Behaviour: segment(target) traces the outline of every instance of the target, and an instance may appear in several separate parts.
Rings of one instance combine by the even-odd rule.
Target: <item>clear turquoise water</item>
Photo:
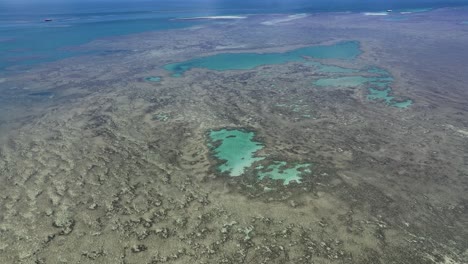
[[[247,168],[251,168],[254,163],[258,161],[264,160],[264,157],[257,156],[256,153],[264,147],[260,142],[254,141],[255,132],[233,129],[210,130],[208,137],[210,141],[209,146],[212,150],[213,156],[222,162],[218,167],[219,171],[223,173],[227,173],[231,176],[236,177],[243,175]],[[285,186],[294,181],[301,183],[303,174],[311,173],[311,164],[304,163],[300,164],[296,163],[290,164],[284,161],[274,161],[265,167],[257,165],[255,172],[259,180],[266,178],[277,180],[283,180]]]
[[[367,99],[372,100],[383,100],[388,104],[390,104],[394,98],[394,97],[389,95],[391,91],[390,90],[389,88],[382,90],[375,89],[373,88],[369,88],[369,94],[367,95]]]
[[[264,65],[281,64],[291,62],[303,62],[307,60],[303,57],[308,57],[320,59],[337,59],[350,60],[355,58],[361,54],[358,41],[348,41],[324,46],[312,46],[281,53],[225,53],[204,57],[194,59],[177,63],[165,65],[164,68],[172,73],[174,77],[178,77],[182,75],[187,71],[193,68],[201,68],[218,71],[235,70],[249,70]]]
[[[354,76],[344,76],[329,78],[322,78],[313,82],[314,85],[321,87],[345,87],[356,88],[362,86],[368,87],[368,91],[367,100],[381,100],[390,106],[400,108],[406,108],[412,105],[413,101],[409,99],[404,101],[397,101],[394,96],[390,96],[391,92],[391,85],[394,79],[387,70],[376,67],[371,67],[364,72],[379,76],[362,76],[358,75]]]
[[[282,180],[284,185],[288,185],[290,182],[294,181],[301,184],[303,174],[311,173],[310,166],[311,168],[311,164],[298,164],[290,165],[284,161],[275,161],[265,168],[261,167],[257,167],[258,172],[257,173],[260,180],[265,178],[269,178],[275,180]]]
[[[370,100],[381,100],[385,101],[388,105],[399,108],[406,108],[412,105],[413,101],[409,99],[404,101],[395,101],[394,96],[390,96],[391,90],[390,88],[385,88],[387,89],[382,90],[371,88],[369,88],[368,91],[367,99]]]
[[[213,145],[216,146],[213,150],[215,157],[224,162],[218,167],[221,172],[226,172],[231,176],[239,176],[243,174],[245,169],[251,166],[255,162],[264,159],[260,157],[255,157],[255,153],[259,150],[263,148],[262,144],[253,140],[255,133],[241,130],[234,130],[222,129],[220,130],[214,130],[209,132],[209,137]]]

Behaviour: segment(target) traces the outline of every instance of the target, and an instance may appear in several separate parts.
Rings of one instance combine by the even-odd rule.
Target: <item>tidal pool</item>
[[[209,132],[209,136],[215,157],[224,162],[218,167],[221,172],[226,172],[231,176],[239,176],[243,174],[245,169],[251,166],[254,162],[262,160],[262,157],[255,157],[255,153],[259,150],[263,148],[262,144],[253,140],[255,133],[242,130],[231,129],[222,129],[220,130],[213,130]]]
[[[282,161],[275,161],[265,168],[262,166],[257,167],[258,172],[258,176],[260,180],[264,179],[266,177],[275,180],[284,180],[283,185],[288,185],[291,181],[295,181],[298,183],[302,183],[302,175],[305,173],[311,173],[310,166],[311,168],[311,164],[297,164],[293,166],[289,166],[288,162]]]
[[[368,89],[369,93],[366,98],[369,100],[384,100],[388,105],[399,108],[406,108],[411,105],[413,101],[409,99],[404,101],[399,102],[395,100],[393,96],[390,96],[391,90],[390,88],[385,88],[387,89],[382,90],[371,88]]]
[[[161,81],[161,77],[155,76],[149,76],[151,77],[146,77],[145,80],[149,82],[159,82]]]
[[[306,61],[305,57],[321,59],[337,59],[352,60],[361,54],[361,50],[357,41],[349,41],[345,42],[341,42],[331,45],[314,46],[296,49],[291,51],[280,53],[225,53],[204,57],[194,59],[182,62],[165,65],[164,68],[172,73],[172,77],[179,77],[187,71],[193,68],[201,68],[218,71],[235,70],[249,70],[264,65],[281,64],[291,62],[301,62]]]
[[[368,74],[377,75],[379,76],[362,76],[358,75],[352,76],[344,76],[329,78],[322,78],[313,82],[314,85],[322,87],[348,87],[355,88],[366,85],[367,87],[372,86],[368,91],[367,100],[383,100],[387,105],[399,108],[406,108],[413,104],[413,101],[409,99],[404,101],[398,101],[392,96],[390,96],[391,92],[391,85],[394,79],[387,70],[376,67],[371,67],[364,71]]]

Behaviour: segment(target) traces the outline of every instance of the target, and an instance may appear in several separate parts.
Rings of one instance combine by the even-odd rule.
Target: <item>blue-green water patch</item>
[[[394,97],[389,95],[390,93],[390,89],[388,88],[383,90],[373,89],[375,88],[370,88],[368,89],[369,93],[367,96],[367,99],[370,100],[384,100],[388,105],[394,98]]]
[[[322,87],[349,87],[354,88],[362,86],[373,87],[368,89],[367,100],[383,100],[387,105],[399,108],[406,108],[413,104],[413,101],[409,99],[402,101],[395,100],[394,96],[391,96],[391,85],[394,79],[389,72],[384,69],[376,67],[371,67],[362,71],[367,75],[371,74],[373,76],[362,76],[358,75],[354,76],[344,76],[329,78],[322,78],[314,81],[314,85]]]
[[[242,130],[236,130],[222,129],[220,130],[213,130],[209,132],[209,137],[211,141],[211,147],[213,148],[214,156],[224,162],[218,167],[221,172],[225,172],[232,176],[239,176],[243,174],[245,169],[251,166],[254,162],[262,160],[262,157],[254,157],[257,151],[263,148],[261,143],[254,141],[255,133]]]
[[[371,88],[369,88],[368,91],[367,99],[370,100],[381,100],[385,101],[388,105],[399,108],[406,108],[410,106],[413,102],[413,101],[409,99],[404,101],[395,101],[394,96],[390,96],[391,90],[390,88],[385,88],[387,89],[382,90]]]
[[[159,82],[161,81],[161,77],[155,76],[149,76],[151,77],[146,77],[145,80],[149,82]]]
[[[305,164],[299,164],[291,165],[284,161],[275,161],[265,168],[262,166],[257,167],[258,172],[257,173],[260,180],[265,178],[269,178],[275,180],[282,180],[284,185],[288,185],[290,182],[294,181],[301,184],[303,174],[311,173],[311,164],[303,163]]]
[[[460,24],[468,25],[468,21],[464,21]]]
[[[306,61],[305,57],[309,57],[321,59],[339,59],[350,60],[355,58],[361,54],[358,41],[348,41],[346,42],[340,42],[333,45],[318,46],[314,46],[297,49],[291,51],[280,53],[225,53],[204,57],[194,59],[182,62],[165,65],[164,68],[172,73],[174,77],[178,77],[187,71],[193,68],[202,68],[210,70],[222,71],[231,70],[249,70],[264,65],[281,64],[291,62],[302,62]]]

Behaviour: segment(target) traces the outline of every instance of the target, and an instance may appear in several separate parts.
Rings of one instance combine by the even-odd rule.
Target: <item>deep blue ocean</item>
[[[76,55],[83,54],[76,46],[101,38],[149,31],[179,28],[191,26],[200,22],[192,21],[175,21],[171,18],[183,17],[217,15],[230,15],[264,13],[302,13],[344,11],[356,12],[394,10],[403,10],[423,8],[433,8],[468,5],[468,0],[307,0],[175,0],[149,1],[119,0],[115,1],[107,0],[98,0],[94,1],[84,0],[0,0],[0,71],[6,71],[20,67],[28,67],[43,62],[52,61]],[[44,19],[53,19],[46,23]]]

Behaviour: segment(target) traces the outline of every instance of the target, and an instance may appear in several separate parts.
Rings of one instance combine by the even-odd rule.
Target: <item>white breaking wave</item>
[[[364,14],[364,15],[369,16],[385,16],[389,14],[386,12],[367,12],[365,13]]]
[[[290,15],[284,18],[275,19],[267,21],[262,22],[261,24],[264,25],[274,25],[279,23],[288,22],[294,20],[303,18],[307,17],[307,14],[296,14],[294,15]]]

